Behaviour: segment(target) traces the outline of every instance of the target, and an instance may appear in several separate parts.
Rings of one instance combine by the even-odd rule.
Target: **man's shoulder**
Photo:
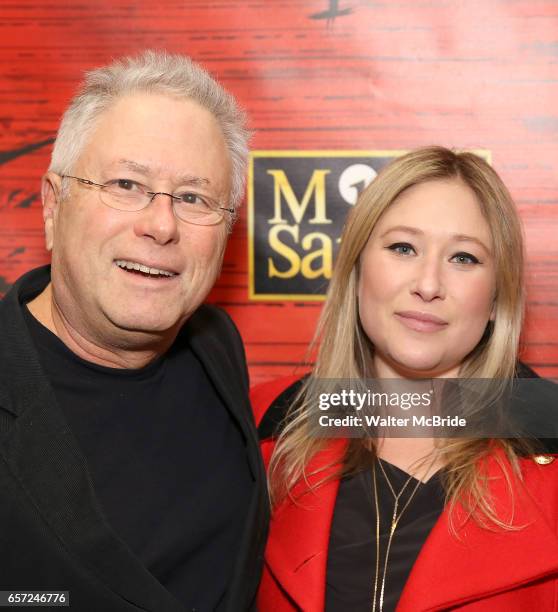
[[[204,304],[197,309],[186,322],[181,331],[181,335],[188,338],[191,343],[217,343],[223,345],[242,345],[242,340],[239,331],[230,316],[222,309],[213,305]]]
[[[29,270],[20,276],[9,289],[0,301],[0,308],[5,308],[7,304],[33,296],[41,292],[50,281],[50,265],[46,265]]]
[[[38,362],[36,352],[25,323],[22,305],[43,290],[50,280],[50,266],[45,266],[28,271],[19,278],[0,302],[0,433],[7,426],[6,413],[19,414],[26,401],[31,399],[37,388],[37,383],[41,383],[42,375]]]
[[[275,437],[285,422],[288,413],[302,387],[304,379],[299,376],[290,376],[259,384],[253,387],[250,392],[250,397],[260,440],[271,438]]]
[[[24,320],[22,305],[27,302],[43,290],[50,280],[50,266],[44,266],[29,271],[22,275],[10,288],[0,301],[0,360],[14,358],[14,351],[7,348],[7,344],[19,346],[23,344],[28,344],[29,340]]]
[[[248,384],[248,374],[243,342],[239,332],[229,315],[222,309],[212,305],[201,305],[187,321],[180,332],[178,340],[187,342],[205,366],[217,372],[217,371],[240,374],[245,386]]]
[[[186,327],[191,326],[194,328],[200,328],[209,332],[213,331],[217,328],[222,329],[236,330],[236,326],[226,311],[217,306],[209,304],[203,304],[194,312],[186,323]]]

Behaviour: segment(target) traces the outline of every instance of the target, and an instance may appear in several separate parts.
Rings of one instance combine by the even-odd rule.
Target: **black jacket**
[[[20,304],[28,301],[45,287],[50,277],[49,266],[30,272],[20,279],[0,304],[0,590],[70,590],[70,609],[81,612],[121,612],[139,610],[154,612],[177,612],[181,609],[177,602],[143,566],[111,529],[104,518],[95,495],[85,459],[55,399],[54,393],[43,371],[23,318]],[[214,307],[202,306],[185,324],[191,347],[203,365],[234,419],[238,422],[246,440],[251,471],[256,483],[250,504],[227,598],[226,609],[231,612],[247,610],[252,607],[260,576],[269,515],[264,471],[248,399],[248,379],[242,343],[236,329],[226,314]]]

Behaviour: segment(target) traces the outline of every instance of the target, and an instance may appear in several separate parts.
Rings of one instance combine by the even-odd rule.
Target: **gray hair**
[[[240,204],[244,191],[250,133],[246,126],[246,115],[233,96],[214,80],[206,70],[186,56],[169,54],[161,51],[148,50],[137,56],[122,58],[105,67],[98,68],[86,73],[83,85],[71,102],[63,116],[54,146],[49,170],[61,175],[72,174],[73,167],[81,154],[100,115],[119,98],[132,92],[156,92],[175,97],[193,100],[212,114],[220,125],[230,155],[232,167],[232,177],[230,204],[235,208]]]

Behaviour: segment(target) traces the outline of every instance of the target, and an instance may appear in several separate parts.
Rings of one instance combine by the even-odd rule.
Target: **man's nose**
[[[417,263],[416,276],[411,287],[412,293],[419,296],[423,300],[429,302],[437,298],[441,299],[445,299],[445,285],[443,275],[443,261],[438,257],[434,255],[422,257]]]
[[[172,196],[164,192],[158,192],[152,195],[150,204],[145,208],[139,212],[135,225],[135,229],[136,235],[152,238],[157,243],[163,245],[172,242],[176,242],[179,237],[178,221],[174,213]]]

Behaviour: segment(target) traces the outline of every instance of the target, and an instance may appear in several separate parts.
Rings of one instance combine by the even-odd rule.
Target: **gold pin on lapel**
[[[535,455],[532,457],[535,463],[539,465],[546,465],[550,464],[554,461],[556,457],[551,455],[541,454],[539,455]]]

